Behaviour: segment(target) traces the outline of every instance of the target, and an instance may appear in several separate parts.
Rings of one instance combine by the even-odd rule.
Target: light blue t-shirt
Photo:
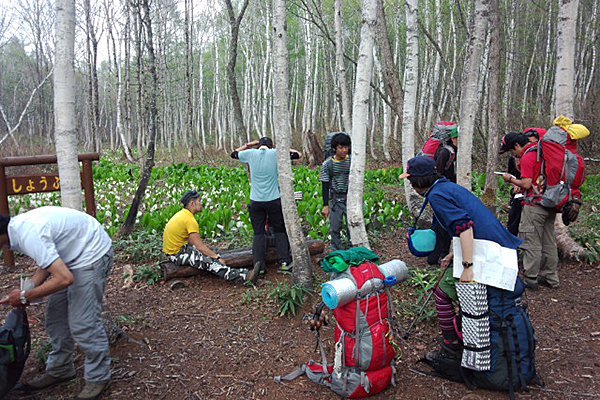
[[[44,270],[60,257],[70,270],[87,266],[100,259],[112,246],[111,240],[99,222],[91,216],[82,212],[73,209],[53,206],[47,206],[38,208],[11,218],[8,225],[8,233],[10,244],[10,249],[22,252],[33,259]]]
[[[281,197],[278,185],[278,175],[276,149],[248,149],[239,152],[238,157],[241,162],[249,165],[251,178],[251,186],[250,199],[253,201],[271,201]]]

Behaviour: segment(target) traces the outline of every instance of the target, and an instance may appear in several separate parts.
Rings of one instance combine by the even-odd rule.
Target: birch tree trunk
[[[55,142],[60,183],[61,195],[61,204],[65,207],[82,210],[82,200],[80,176],[77,149],[75,110],[75,88],[74,53],[75,31],[75,0],[56,0],[56,48],[54,81]]]
[[[489,207],[493,205],[496,197],[497,181],[497,176],[493,173],[497,170],[498,160],[498,149],[499,145],[498,134],[499,131],[498,108],[499,99],[498,88],[500,57],[498,4],[499,0],[490,0],[490,24],[489,28],[490,42],[490,49],[488,67],[488,133],[487,152],[486,175],[484,194],[482,201]]]
[[[576,42],[576,28],[579,0],[561,0],[559,8],[559,12],[557,26],[557,33],[556,56],[557,60],[555,81],[553,110],[555,116],[562,115],[574,120],[574,109],[573,105],[574,93],[574,83],[575,69],[574,65]],[[570,235],[567,228],[563,223],[561,214],[557,214],[555,221],[555,227],[557,246],[561,255],[575,260],[580,259],[585,255],[585,251],[582,246],[575,242]]]
[[[235,71],[237,56],[237,48],[240,24],[248,5],[248,0],[244,0],[239,15],[235,16],[231,0],[225,0],[229,17],[231,36],[229,59],[227,67],[227,76],[230,89],[233,108],[233,121],[234,127],[232,131],[232,135],[241,134],[244,138],[246,129],[243,119],[243,115],[239,96],[237,88]]]
[[[352,124],[353,128],[352,137],[352,160],[350,169],[349,182],[347,215],[352,245],[370,248],[363,215],[363,200],[367,125],[368,121],[370,85],[373,67],[373,50],[377,20],[376,19],[376,0],[363,0],[362,7],[361,35],[356,74],[356,81],[354,95]]]
[[[556,69],[554,95],[554,100],[552,110],[554,116],[563,115],[573,120],[574,116],[573,100],[574,96],[574,66],[576,42],[576,26],[579,0],[561,0],[559,8],[557,28],[556,57],[557,62]]]
[[[402,118],[403,114],[403,93],[393,56],[387,30],[386,16],[384,10],[383,0],[377,0],[377,38],[381,56],[382,71],[384,76],[387,92],[391,100],[391,103],[398,118]]]
[[[418,0],[406,0],[405,4],[406,26],[406,62],[404,74],[404,102],[402,110],[402,164],[405,169],[409,159],[414,157],[415,116],[418,85],[418,42],[419,38],[417,21],[418,17]],[[409,181],[405,179],[404,184],[405,196],[409,210],[412,215],[416,215],[421,207],[421,202],[419,197],[413,189]]]
[[[185,49],[185,86],[186,120],[184,125],[185,135],[189,137],[188,150],[188,158],[193,159],[194,138],[193,129],[193,122],[192,83],[193,49],[191,38],[193,34],[193,2],[189,0],[185,0],[185,16],[184,23]]]
[[[153,37],[152,24],[149,4],[150,0],[141,0],[138,6],[142,8],[144,14],[141,18],[141,10],[137,10],[140,14],[140,29],[145,29],[146,45],[148,52],[148,65],[151,84],[150,84],[148,100],[148,108],[150,113],[146,156],[142,170],[140,181],[123,226],[118,233],[119,236],[128,236],[132,231],[137,218],[139,207],[143,199],[154,164],[154,159],[156,135],[158,126],[158,111],[157,107],[158,87],[158,78],[156,66],[156,60],[153,42]]]
[[[116,132],[120,139],[123,148],[123,152],[129,162],[135,163],[131,151],[124,129],[122,121],[123,117],[122,112],[122,106],[123,88],[122,75],[120,71],[120,60],[117,54],[117,48],[113,33],[112,25],[111,21],[115,20],[112,14],[112,9],[106,0],[104,4],[107,19],[108,39],[112,45],[112,53],[114,62],[116,93],[116,122]]]
[[[346,78],[346,74],[344,54],[344,43],[342,27],[342,19],[341,0],[334,0],[334,20],[336,43],[335,42],[337,79],[338,83],[337,89],[341,112],[341,117],[343,125],[343,129],[348,133],[352,133],[352,120],[350,103],[350,96],[348,92],[348,88]]]
[[[478,93],[478,81],[485,37],[485,33],[487,28],[489,15],[489,0],[475,0],[475,8],[474,23],[469,40],[469,52],[466,59],[463,74],[463,92],[461,98],[460,111],[459,116],[461,129],[459,133],[458,142],[457,183],[471,191],[472,157],[472,145],[479,102]]]
[[[294,263],[292,282],[312,291],[312,268],[310,254],[306,244],[299,220],[293,194],[293,176],[289,154],[291,139],[289,105],[289,88],[287,38],[286,13],[285,0],[273,0],[273,83],[275,100],[273,105],[275,121],[275,134],[278,149],[277,153],[279,184],[281,189],[283,214],[288,235]]]

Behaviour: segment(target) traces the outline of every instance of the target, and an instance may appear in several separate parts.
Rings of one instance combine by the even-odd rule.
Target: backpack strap
[[[524,389],[525,391],[529,392],[529,389],[523,375],[523,370],[521,361],[520,351],[521,351],[519,343],[517,330],[514,321],[514,316],[512,315],[507,316],[507,317],[512,333],[513,340],[515,348],[515,357],[516,363],[515,368],[519,381],[520,387]]]
[[[417,223],[419,219],[423,213],[428,203],[428,199],[426,197],[423,203],[420,211],[414,222],[413,227],[413,229],[416,229]]]
[[[516,400],[513,384],[514,373],[513,368],[514,363],[513,359],[510,354],[510,342],[508,336],[508,328],[504,319],[501,322],[500,333],[502,342],[503,340],[505,357],[507,361],[508,377],[508,388],[511,400]]]
[[[526,329],[528,348],[528,352],[531,362],[531,367],[533,370],[533,375],[532,382],[540,387],[544,387],[545,385],[538,374],[537,375],[537,370],[535,362],[535,338],[533,332],[533,328],[529,329],[529,326],[526,326]],[[519,311],[523,318],[528,318],[526,311],[521,307]]]

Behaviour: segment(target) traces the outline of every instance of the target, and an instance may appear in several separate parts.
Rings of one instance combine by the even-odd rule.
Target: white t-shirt
[[[110,238],[96,219],[89,215],[73,209],[51,206],[38,208],[11,218],[8,225],[8,233],[10,244],[10,249],[22,252],[33,259],[40,267],[45,269],[60,257],[71,271],[91,264],[101,258],[110,248],[112,243]]]

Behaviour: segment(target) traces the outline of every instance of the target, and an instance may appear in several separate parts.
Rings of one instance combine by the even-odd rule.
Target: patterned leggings
[[[220,277],[230,281],[241,282],[245,282],[248,270],[244,268],[231,268],[225,265],[215,261],[211,258],[203,254],[192,245],[185,244],[176,255],[167,255],[168,259],[176,265],[181,266],[190,266],[202,270],[208,271]]]
[[[437,311],[438,320],[440,328],[444,337],[456,335],[455,331],[454,322],[455,313],[451,298],[437,286],[434,293],[435,299],[435,303]]]

